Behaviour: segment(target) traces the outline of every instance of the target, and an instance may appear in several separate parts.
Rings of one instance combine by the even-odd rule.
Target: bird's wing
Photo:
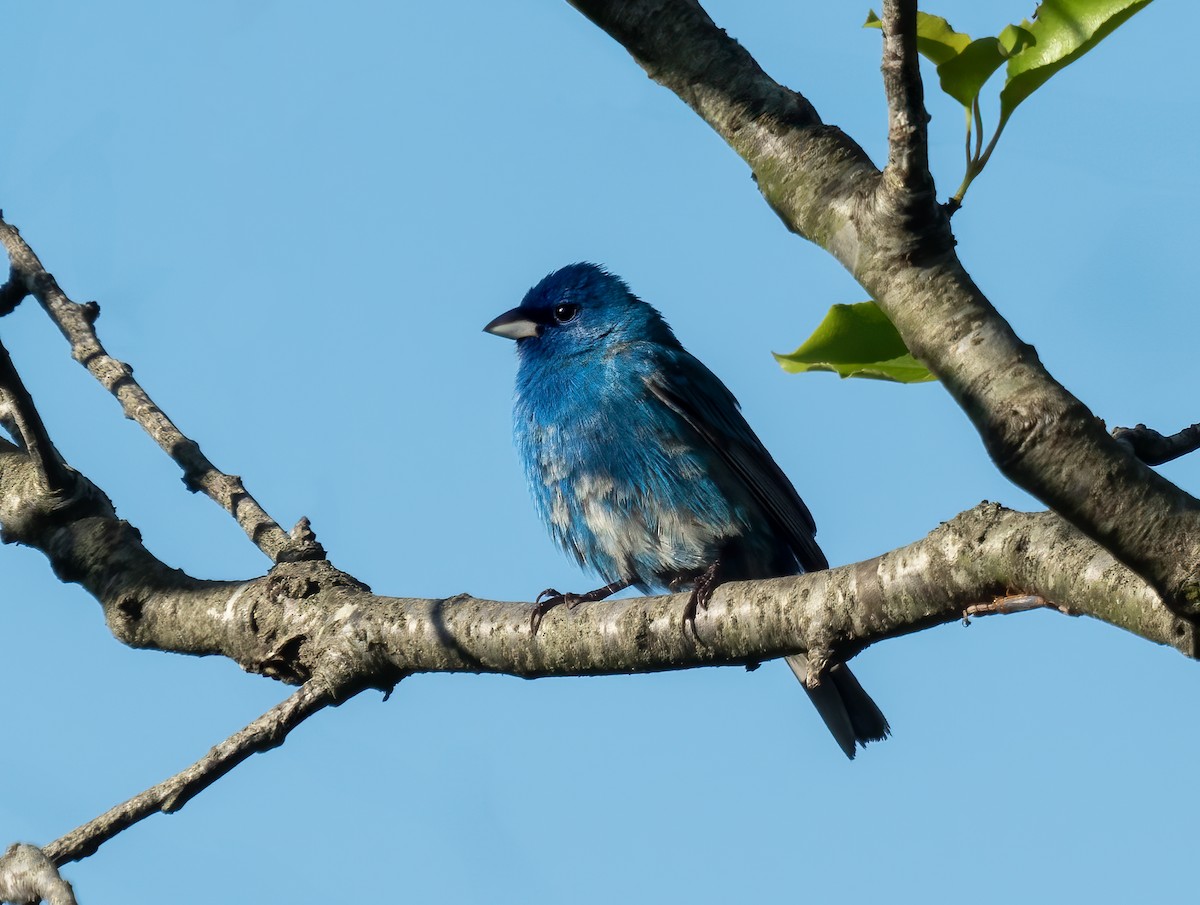
[[[807,506],[741,414],[736,398],[707,367],[684,350],[672,350],[672,356],[644,379],[651,394],[679,416],[706,442],[745,484],[777,530],[785,538],[805,571],[828,569],[828,561],[815,540],[816,524]]]

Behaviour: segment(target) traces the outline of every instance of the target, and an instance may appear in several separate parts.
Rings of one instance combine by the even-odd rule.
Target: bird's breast
[[[527,477],[539,513],[557,542],[583,564],[608,580],[631,580],[647,588],[663,586],[674,577],[697,573],[711,563],[727,540],[746,532],[750,514],[733,503],[722,491],[708,453],[693,442],[675,416],[642,392],[614,400],[612,394],[588,400],[560,398],[538,405],[519,399],[515,410],[517,443],[525,462]]]

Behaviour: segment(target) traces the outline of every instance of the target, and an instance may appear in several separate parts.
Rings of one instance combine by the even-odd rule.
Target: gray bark
[[[246,581],[206,581],[170,568],[149,553],[103,492],[82,475],[64,472],[31,406],[10,378],[3,389],[23,446],[0,441],[0,520],[4,539],[40,550],[59,579],[80,584],[100,603],[112,635],[132,647],[229,658],[244,668],[302,688],[186,770],[43,848],[52,867],[83,857],[117,832],[154,811],[174,810],[252,753],[277,745],[301,720],[366,688],[390,689],[407,674],[425,671],[491,672],[526,677],[600,675],[740,664],[805,652],[818,671],[879,641],[966,617],[1040,607],[1091,616],[1196,658],[1195,602],[1200,598],[1200,504],[1151,470],[1137,455],[1139,436],[1114,441],[1094,415],[1051,376],[974,284],[956,257],[948,214],[937,202],[927,163],[924,110],[911,28],[916,5],[892,0],[884,6],[884,82],[889,104],[889,161],[881,172],[841,130],[824,124],[805,97],[776,83],[691,0],[573,4],[620,42],[650,75],[686,102],[750,165],[763,196],[789,229],[829,250],[881,304],[912,350],[936,375],[971,419],[1000,470],[1049,505],[1049,512],[1020,513],[987,502],[952,518],[912,544],[865,561],[810,575],[722,585],[696,621],[698,640],[682,630],[686,595],[602,602],[550,612],[535,637],[529,627],[530,604],[459,597],[427,599],[380,596],[330,563],[306,523],[287,533],[255,502],[237,477],[219,472],[134,380],[131,368],[107,355],[94,330],[96,308],[71,301],[12,227],[0,222],[14,271],[0,291],[0,311],[32,295],[66,335],[74,354],[183,469],[188,485],[222,504],[275,565],[265,575]],[[0,897],[30,873],[31,856],[22,846],[0,860]],[[1195,448],[1194,430],[1170,448]],[[56,876],[41,872],[38,881],[51,890]]]
[[[910,349],[938,378],[970,418],[999,469],[1149,581],[1169,607],[1192,616],[1200,596],[1200,506],[1196,499],[1157,474],[1106,433],[1103,423],[1045,370],[1032,346],[1022,341],[977,287],[958,260],[947,214],[935,199],[930,181],[913,180],[912,170],[924,157],[911,151],[914,132],[925,128],[919,92],[912,89],[912,67],[894,62],[902,43],[886,37],[885,82],[889,95],[893,163],[882,173],[847,134],[822,122],[812,105],[800,94],[778,84],[692,0],[641,2],[577,0],[572,4],[622,44],[653,79],[676,93],[748,163],[765,199],[789,229],[826,249],[853,275],[887,313]],[[894,23],[897,7],[909,4],[888,4]]]

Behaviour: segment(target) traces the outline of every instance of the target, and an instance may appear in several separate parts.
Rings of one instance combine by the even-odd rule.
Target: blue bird
[[[683,348],[658,310],[635,296],[621,279],[592,263],[577,263],[549,274],[526,294],[520,306],[493,319],[484,330],[516,341],[518,356],[514,417],[515,441],[539,515],[560,547],[609,583],[587,594],[561,594],[549,588],[530,619],[534,631],[552,606],[602,599],[623,588],[693,590],[684,617],[693,630],[696,606],[705,606],[717,582],[782,576],[829,568],[815,540],[815,523],[806,505],[742,416],[736,399],[713,373]],[[857,744],[880,740],[891,733],[885,717],[845,664],[836,664],[808,694],[846,756],[854,758]],[[808,674],[807,660],[801,654],[786,659],[802,683]]]

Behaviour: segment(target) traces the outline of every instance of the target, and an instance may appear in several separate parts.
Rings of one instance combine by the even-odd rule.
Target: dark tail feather
[[[786,658],[788,665],[803,685],[811,700],[837,742],[848,758],[854,759],[856,746],[883,739],[890,735],[890,727],[882,712],[845,664],[835,664],[815,689],[807,687],[808,661],[802,654]]]

